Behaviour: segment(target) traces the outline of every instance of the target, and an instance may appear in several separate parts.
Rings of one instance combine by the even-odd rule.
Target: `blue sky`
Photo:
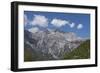
[[[31,11],[24,11],[24,23],[25,29],[29,29],[37,27],[38,28],[42,28],[55,29],[59,29],[60,31],[67,32],[73,32],[77,34],[77,35],[81,37],[88,38],[90,37],[90,14],[86,14],[72,13],[65,13],[51,12],[45,12]]]

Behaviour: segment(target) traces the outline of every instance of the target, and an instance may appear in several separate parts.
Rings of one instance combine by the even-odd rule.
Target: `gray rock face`
[[[81,43],[83,41],[85,41],[81,38],[80,40],[79,36],[78,38],[75,33],[70,32],[62,33],[64,32],[54,31],[48,31],[50,30],[43,31],[39,31],[35,33],[29,32],[28,30],[24,30],[24,48],[27,44],[29,47],[30,48],[36,52],[38,52],[36,53],[42,57],[44,57],[43,60],[54,60],[63,59],[63,56],[65,52],[70,52],[74,49],[78,47]]]

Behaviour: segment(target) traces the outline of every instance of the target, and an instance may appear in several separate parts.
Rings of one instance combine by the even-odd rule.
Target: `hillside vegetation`
[[[79,47],[75,49],[71,52],[69,53],[65,53],[64,55],[64,59],[85,59],[90,58],[90,40],[86,40],[88,41],[83,42]]]

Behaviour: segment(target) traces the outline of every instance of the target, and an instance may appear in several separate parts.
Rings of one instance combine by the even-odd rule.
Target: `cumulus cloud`
[[[47,27],[48,25],[48,20],[45,16],[41,15],[34,15],[34,17],[31,23],[32,25],[36,25],[42,27]]]
[[[54,18],[51,22],[51,24],[52,24],[57,27],[61,27],[69,23],[68,21],[59,19]]]
[[[24,25],[26,26],[28,24],[28,20],[27,15],[24,14]]]
[[[72,28],[75,26],[75,23],[72,23],[67,25],[71,26],[69,27]]]
[[[33,33],[35,33],[39,31],[39,28],[38,27],[34,27],[27,30]]]
[[[60,19],[56,18],[54,18],[49,22],[47,17],[46,17],[42,15],[35,15],[33,16],[33,20],[31,21],[28,20],[27,15],[24,14],[24,25],[26,26],[28,24],[33,26],[46,27],[47,27],[49,23],[53,24],[51,25],[56,27],[59,28],[66,25],[70,27],[71,28],[77,27],[75,28],[80,29],[84,28],[83,27],[83,24],[79,24],[76,26],[77,25],[73,22],[70,22],[67,20]],[[39,29],[35,27],[30,29],[28,30],[34,32],[35,32],[39,30]]]
[[[83,28],[83,24],[78,24],[77,29],[82,29]]]

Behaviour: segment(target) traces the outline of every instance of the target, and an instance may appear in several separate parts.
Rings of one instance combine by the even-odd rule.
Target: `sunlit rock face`
[[[56,60],[63,59],[63,57],[64,53],[69,52],[70,52],[74,49],[78,47],[83,41],[84,41],[86,40],[82,38],[77,36],[75,33],[71,32],[63,32],[55,30],[47,30],[49,29],[44,30],[40,30],[35,28],[37,30],[32,29],[31,33],[30,30],[24,30],[24,48],[26,49],[30,48],[28,49],[31,49],[31,53],[34,53],[35,52],[40,58],[36,60]]]

